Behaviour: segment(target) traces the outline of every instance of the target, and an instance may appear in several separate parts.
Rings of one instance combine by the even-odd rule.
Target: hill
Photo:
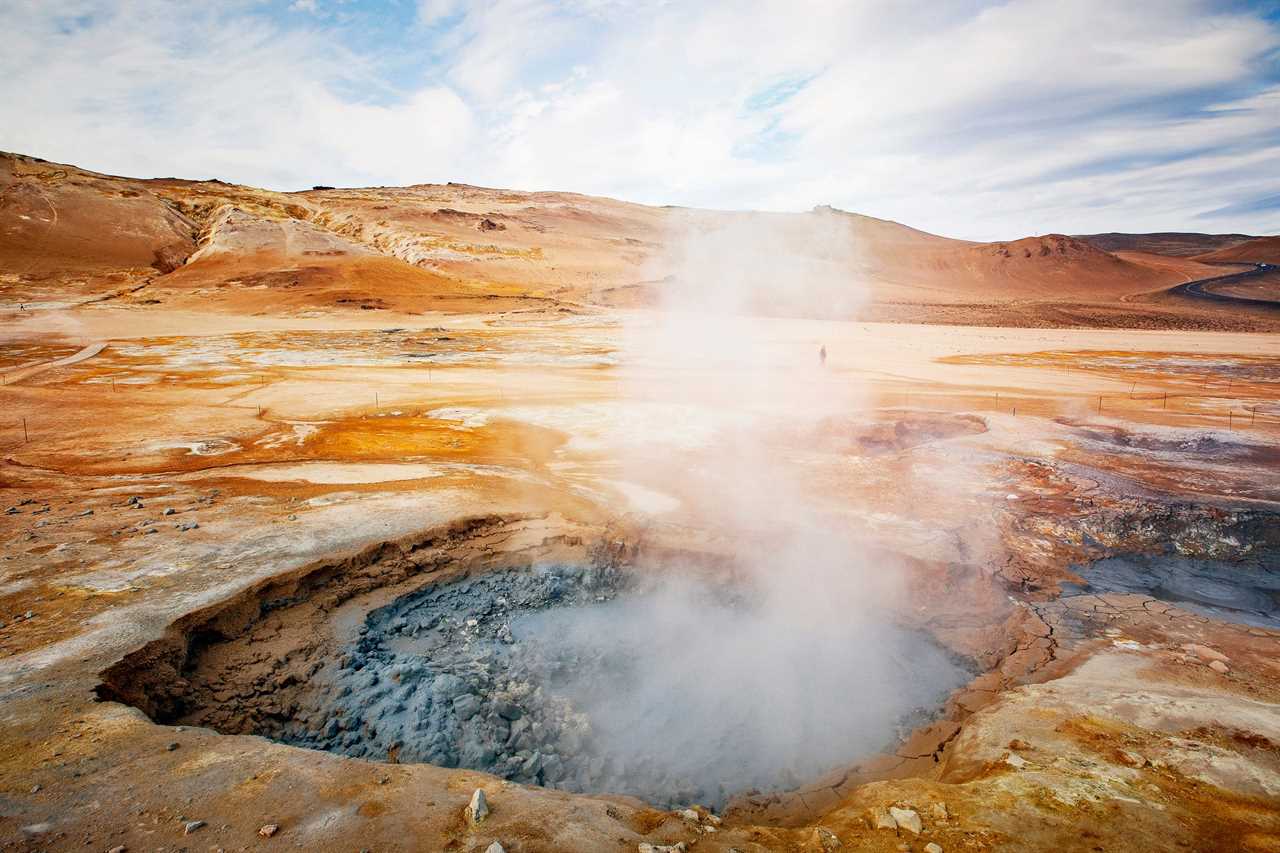
[[[315,311],[490,311],[537,308],[636,307],[652,304],[669,296],[682,243],[692,235],[729,233],[692,286],[735,286],[717,279],[747,273],[769,249],[755,240],[782,241],[791,266],[777,270],[762,297],[748,300],[748,310],[774,314],[928,322],[1022,325],[1167,325],[1176,321],[1155,308],[1134,308],[1149,295],[1222,271],[1200,261],[1230,258],[1106,250],[1091,239],[1054,234],[990,243],[950,239],[891,221],[822,207],[807,213],[728,212],[649,206],[565,192],[524,192],[456,184],[279,192],[209,180],[135,179],[100,174],[20,155],[0,154],[0,255],[6,303],[66,305],[113,298],[129,305],[281,315]],[[1127,246],[1190,248],[1196,235],[1129,235]],[[788,286],[819,269],[827,284],[800,302],[783,298]],[[1198,235],[1216,245],[1227,237]]]

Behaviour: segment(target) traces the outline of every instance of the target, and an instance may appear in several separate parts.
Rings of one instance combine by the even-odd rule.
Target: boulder
[[[912,809],[895,807],[889,807],[889,813],[896,823],[898,827],[905,829],[917,835],[921,833],[923,828],[921,819],[917,812]]]

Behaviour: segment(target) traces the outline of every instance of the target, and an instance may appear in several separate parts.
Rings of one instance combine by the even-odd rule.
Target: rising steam
[[[794,786],[890,744],[920,706],[935,706],[963,677],[956,665],[921,636],[893,625],[885,607],[899,592],[894,565],[868,558],[866,550],[807,488],[805,449],[778,437],[798,434],[832,416],[849,416],[863,409],[863,390],[837,369],[841,354],[833,347],[828,365],[818,358],[824,324],[784,318],[848,318],[865,296],[850,272],[858,266],[852,231],[844,215],[826,211],[803,215],[740,215],[712,225],[692,213],[681,217],[660,271],[666,283],[659,312],[639,316],[626,329],[625,393],[633,403],[668,408],[673,431],[695,418],[713,425],[714,438],[689,455],[671,459],[659,436],[653,445],[634,442],[623,472],[652,482],[657,471],[669,492],[685,498],[690,521],[729,545],[743,584],[738,602],[688,568],[683,576],[666,571],[646,594],[567,614],[541,614],[522,625],[527,640],[546,636],[614,661],[612,668],[590,667],[564,687],[576,706],[590,713],[598,751],[619,761],[607,788],[670,802],[681,794],[715,801],[739,791]]]

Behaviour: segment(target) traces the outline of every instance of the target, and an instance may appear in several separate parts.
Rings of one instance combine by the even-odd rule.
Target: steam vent
[[[1280,853],[1280,146],[1280,19],[1272,3],[1225,3],[864,3],[268,0],[230,3],[81,0],[0,4],[0,853],[286,851],[392,853]]]

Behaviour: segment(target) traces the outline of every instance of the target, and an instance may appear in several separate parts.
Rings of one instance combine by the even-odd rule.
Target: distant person
[[[820,365],[824,367],[826,363],[827,359],[827,352],[825,344],[821,345],[819,353]]]

